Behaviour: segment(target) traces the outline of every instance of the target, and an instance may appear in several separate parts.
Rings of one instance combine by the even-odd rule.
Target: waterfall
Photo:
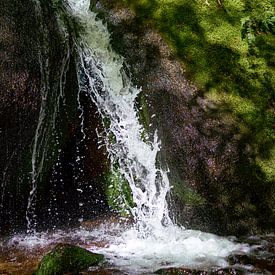
[[[99,133],[99,137],[103,139],[113,170],[118,168],[121,175],[127,182],[131,189],[134,205],[131,210],[135,223],[130,229],[122,228],[120,235],[109,234],[109,226],[102,231],[89,233],[105,241],[109,240],[111,245],[97,250],[108,256],[111,263],[128,268],[130,273],[134,270],[141,272],[144,267],[146,271],[154,266],[161,266],[164,261],[178,265],[186,265],[193,266],[214,264],[221,265],[226,265],[224,258],[232,251],[241,247],[226,239],[220,238],[214,235],[192,230],[188,230],[173,224],[169,216],[166,198],[170,188],[167,172],[160,168],[157,159],[157,155],[160,149],[160,143],[156,131],[151,141],[142,139],[143,128],[139,120],[136,105],[136,99],[141,90],[133,85],[124,68],[124,60],[112,50],[110,43],[110,35],[106,27],[89,8],[89,0],[68,0],[70,12],[83,27],[81,32],[75,41],[78,54],[78,71],[79,91],[87,94],[96,106],[105,127],[104,133]]]
[[[20,236],[14,236],[9,242],[19,247],[32,247],[67,241],[71,239],[74,243],[82,240],[89,249],[104,254],[109,265],[129,274],[149,274],[161,267],[174,266],[182,266],[190,268],[208,268],[228,265],[225,259],[229,254],[235,251],[248,252],[247,246],[235,243],[225,238],[194,230],[188,230],[173,223],[169,216],[166,198],[170,190],[167,172],[163,170],[157,160],[157,155],[160,150],[160,142],[156,131],[149,140],[149,138],[144,139],[144,129],[140,122],[136,102],[138,96],[141,90],[133,85],[124,68],[124,59],[112,50],[110,42],[110,35],[106,27],[89,8],[89,0],[67,0],[66,5],[68,16],[77,20],[80,25],[79,32],[73,38],[75,43],[79,90],[77,99],[82,136],[84,141],[86,135],[84,126],[84,110],[81,104],[80,96],[84,94],[95,105],[105,127],[103,133],[98,133],[101,143],[105,146],[114,173],[118,171],[122,179],[126,181],[131,189],[133,204],[130,210],[135,223],[128,225],[106,221],[87,230],[81,227],[67,231],[42,232],[34,235]],[[34,171],[40,171],[36,169],[42,161],[35,160],[44,143],[38,142],[40,138],[40,127],[38,123],[37,134],[37,143],[34,147]]]
[[[124,69],[123,62],[123,58],[119,56],[111,49],[110,42],[110,35],[106,27],[89,9],[89,1],[78,1],[70,0],[69,3],[72,13],[81,23],[85,27],[80,36],[80,39],[76,42],[79,56],[78,69],[80,91],[87,93],[96,106],[103,121],[108,121],[108,126],[100,136],[104,141],[112,167],[119,167],[119,172],[129,185],[131,189],[135,206],[131,208],[131,212],[142,234],[146,234],[145,230],[149,231],[156,227],[171,224],[168,212],[166,198],[170,188],[168,178],[166,172],[157,167],[157,154],[160,149],[160,144],[156,132],[152,141],[143,141],[142,136],[143,128],[139,121],[138,114],[135,106],[137,97],[140,90],[132,84]]]

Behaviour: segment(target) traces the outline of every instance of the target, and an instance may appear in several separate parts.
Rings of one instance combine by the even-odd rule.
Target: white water
[[[224,258],[235,250],[239,250],[241,246],[235,244],[224,238],[198,231],[186,230],[173,224],[168,214],[166,198],[170,188],[167,173],[157,166],[157,154],[161,148],[156,132],[153,141],[144,142],[141,137],[143,128],[139,122],[138,116],[135,106],[135,102],[140,90],[133,86],[123,68],[123,59],[112,51],[110,44],[110,35],[105,25],[89,9],[89,0],[68,0],[72,13],[85,29],[80,35],[80,39],[76,42],[79,55],[79,89],[87,92],[97,107],[103,121],[107,118],[108,122],[105,132],[100,135],[104,140],[113,167],[118,165],[120,173],[127,181],[131,188],[135,205],[131,210],[135,223],[133,227],[119,230],[115,235],[110,234],[110,230],[102,230],[96,235],[110,242],[105,248],[96,249],[106,255],[111,263],[132,270],[138,271],[152,270],[163,265],[183,266],[221,266],[226,265]]]
[[[122,223],[106,221],[99,226],[93,226],[89,229],[78,229],[67,231],[58,230],[53,232],[43,232],[32,235],[16,235],[7,241],[0,241],[0,245],[7,247],[13,247],[27,251],[24,253],[35,253],[42,248],[51,247],[58,243],[70,243],[77,244],[95,252],[104,254],[109,265],[129,274],[149,274],[161,268],[168,267],[178,267],[207,269],[228,266],[225,257],[232,252],[239,252],[246,253],[250,251],[249,245],[241,244],[235,244],[227,239],[210,234],[192,230],[185,230],[176,226],[164,227],[156,234],[148,235],[146,239],[137,237],[136,228],[125,227]]]

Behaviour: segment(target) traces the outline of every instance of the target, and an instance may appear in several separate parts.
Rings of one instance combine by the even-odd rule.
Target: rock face
[[[75,33],[76,23],[67,19],[63,6],[49,1],[15,0],[7,1],[1,0],[0,27],[0,55],[1,59],[0,68],[0,164],[0,233],[6,233],[12,230],[25,229],[26,217],[39,227],[76,222],[79,218],[92,217],[107,208],[100,180],[107,164],[104,152],[97,149],[97,141],[95,129],[100,126],[100,120],[96,114],[94,106],[88,101],[86,95],[78,95],[78,85],[77,81],[74,46],[72,42],[72,37]],[[83,141],[83,129],[87,134]],[[82,128],[81,124],[81,118],[85,120]],[[83,111],[83,116],[79,119],[81,112],[80,107]]]
[[[8,216],[13,215],[13,220],[18,220],[20,215],[23,213],[21,205],[26,206],[25,196],[22,184],[19,175],[23,168],[24,158],[24,154],[30,154],[30,148],[34,135],[38,118],[41,98],[40,93],[41,78],[40,71],[40,66],[38,57],[39,37],[39,25],[36,18],[33,4],[29,1],[8,1],[1,0],[0,29],[0,35],[1,39],[0,50],[1,61],[0,68],[1,73],[0,84],[0,145],[1,197],[0,201],[1,221],[1,230],[10,223]],[[15,209],[21,209],[21,211],[12,211]],[[14,181],[13,187],[9,184]]]
[[[151,25],[144,25],[142,19],[120,1],[109,1],[101,0],[92,2],[91,6],[107,23],[112,34],[112,43],[115,50],[124,56],[132,74],[133,82],[143,89],[140,104],[144,111],[143,120],[149,131],[157,128],[162,144],[161,162],[167,164],[170,170],[169,178],[171,183],[174,187],[171,202],[173,211],[178,222],[188,227],[211,231],[215,233],[232,234],[244,234],[266,228],[272,228],[271,219],[272,212],[271,203],[272,199],[271,184],[267,182],[255,162],[249,146],[249,141],[245,135],[239,133],[236,123],[216,105],[205,97],[187,78],[183,65],[177,60],[160,34]],[[149,128],[149,122],[154,126]]]
[[[100,254],[93,253],[83,248],[67,244],[58,244],[51,252],[44,256],[39,265],[38,270],[34,273],[37,275],[53,275],[69,273],[69,272],[75,274],[82,270],[87,268],[98,264],[104,260],[104,256]]]

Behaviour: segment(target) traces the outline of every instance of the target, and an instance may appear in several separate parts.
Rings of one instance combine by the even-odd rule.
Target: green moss
[[[275,177],[275,168],[274,170],[275,164],[275,146],[272,146],[272,148],[270,152],[271,156],[270,159],[273,161],[263,159],[259,157],[256,159],[257,163],[260,167],[262,167],[264,173],[268,176],[267,180],[272,181]]]
[[[173,194],[179,198],[183,204],[188,205],[195,206],[199,206],[205,204],[206,201],[205,200],[201,195],[194,190],[191,189],[187,187],[183,184],[175,183],[174,185],[173,183],[173,188],[172,190]]]
[[[110,169],[103,177],[104,187],[108,205],[112,210],[116,211],[122,215],[122,216],[126,216],[130,214],[130,210],[133,206],[133,202],[131,190],[128,183],[124,178],[120,172],[118,164],[114,164]],[[107,137],[109,143],[116,143],[116,137],[111,131]],[[104,126],[107,130],[110,126],[110,121],[108,118],[104,118],[103,121]]]
[[[119,170],[119,168],[115,167],[113,167],[112,171],[105,175],[104,179],[105,185],[105,190],[107,197],[107,201],[110,208],[120,213],[121,215],[126,216],[130,214],[130,209],[134,206],[131,189],[130,188],[128,182],[124,179]]]
[[[91,266],[97,265],[104,260],[104,256],[100,254],[93,253],[85,249],[76,246],[65,244],[58,244],[51,252],[44,256],[39,265],[38,269],[35,273],[35,275],[59,275],[71,272],[72,273],[76,273]]]
[[[141,92],[139,96],[139,111],[140,119],[141,123],[145,129],[146,132],[149,132],[150,118],[149,112],[148,109],[148,105],[146,101],[145,95]]]

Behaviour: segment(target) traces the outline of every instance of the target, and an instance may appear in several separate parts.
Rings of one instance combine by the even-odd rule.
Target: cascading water
[[[78,66],[79,76],[79,88],[89,94],[95,104],[103,120],[108,120],[108,127],[103,135],[112,166],[117,165],[122,176],[130,185],[135,205],[131,211],[140,229],[140,234],[147,233],[142,228],[148,230],[155,227],[171,224],[167,209],[166,196],[169,190],[169,182],[166,173],[156,167],[157,156],[160,146],[155,133],[153,142],[146,142],[141,139],[143,129],[139,121],[137,113],[135,109],[135,101],[140,90],[133,86],[124,71],[123,66],[123,59],[114,53],[110,47],[110,38],[106,28],[101,21],[96,20],[96,15],[90,12],[88,8],[87,3],[81,2],[79,7],[79,2],[73,1],[72,10],[79,12],[78,17],[86,26],[86,32],[78,43],[79,62]],[[113,135],[112,139],[108,138]]]

